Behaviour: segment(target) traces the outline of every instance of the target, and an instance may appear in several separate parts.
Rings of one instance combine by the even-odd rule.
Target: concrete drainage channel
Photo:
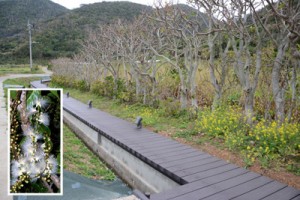
[[[64,123],[68,125],[77,136],[82,139],[85,144],[97,155],[109,165],[113,168],[118,175],[134,189],[134,193],[138,198],[143,199],[149,199],[142,194],[148,194],[159,193],[168,190],[180,185],[163,174],[159,172],[141,160],[122,148],[103,136],[99,133],[90,127],[74,116],[66,110],[64,110]]]

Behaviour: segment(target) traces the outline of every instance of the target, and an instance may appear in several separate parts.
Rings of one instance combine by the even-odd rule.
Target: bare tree
[[[159,52],[153,48],[152,49],[156,55],[163,58],[166,61],[178,72],[180,80],[180,96],[181,108],[184,109],[188,107],[188,96],[191,96],[191,103],[194,108],[198,108],[196,90],[196,75],[200,62],[200,48],[203,44],[202,35],[199,33],[201,28],[199,23],[193,15],[190,16],[183,12],[179,7],[170,4],[162,8],[160,6],[156,8],[156,12],[152,19],[156,20],[160,27],[158,36],[161,36],[158,38],[165,51]]]
[[[282,122],[285,118],[285,108],[286,90],[288,86],[288,76],[289,70],[286,64],[287,52],[289,48],[293,51],[292,56],[295,60],[294,65],[292,72],[291,87],[293,95],[292,100],[293,106],[295,102],[296,90],[296,79],[294,78],[296,75],[296,70],[299,66],[300,54],[299,50],[295,44],[299,44],[300,36],[300,2],[295,0],[280,0],[276,2],[272,0],[266,0],[266,1],[272,12],[277,23],[276,25],[276,29],[278,33],[271,38],[273,42],[277,48],[277,52],[275,60],[273,65],[272,76],[272,81],[273,95],[275,100],[276,110],[276,118]]]
[[[254,4],[255,0],[231,0],[229,1],[215,1],[215,4],[219,6],[219,11],[222,15],[223,23],[226,23],[227,31],[229,34],[230,41],[235,55],[234,68],[237,77],[242,87],[245,100],[244,103],[244,109],[248,124],[251,124],[254,111],[254,96],[259,80],[259,76],[262,64],[262,40],[265,34],[265,30],[261,26],[268,22],[268,15],[259,18],[259,23],[254,14],[255,9],[261,5]],[[253,62],[253,57],[255,57],[255,61]],[[249,46],[252,45],[252,50]],[[252,56],[252,54],[256,55]]]
[[[156,89],[157,85],[156,74],[159,66],[158,65],[155,54],[151,51],[150,47],[157,46],[154,44],[155,34],[152,30],[155,30],[155,24],[151,23],[148,19],[146,15],[142,15],[135,20],[131,23],[126,23],[126,26],[123,25],[123,31],[116,36],[121,40],[119,44],[121,48],[120,55],[124,61],[124,62],[129,64],[130,69],[130,73],[132,77],[135,81],[136,89],[136,95],[137,99],[142,96],[143,102],[145,104],[153,103],[156,99],[157,95]],[[152,98],[147,98],[152,95]]]
[[[115,23],[110,25],[104,25],[92,32],[90,32],[88,39],[85,43],[82,44],[83,49],[82,53],[86,59],[90,61],[86,66],[96,63],[98,68],[103,68],[103,70],[108,71],[113,78],[114,83],[113,90],[114,90],[113,94],[113,98],[116,98],[118,87],[118,83],[121,64],[119,57],[119,52],[120,50],[117,44],[117,39],[118,38],[114,37],[115,31]],[[103,73],[105,77],[108,74]]]
[[[206,0],[200,1],[196,0],[191,2],[194,6],[198,8],[199,14],[201,9],[204,9],[206,14],[204,20],[206,26],[207,32],[207,36],[206,40],[209,48],[209,60],[210,76],[211,82],[214,88],[214,93],[215,93],[212,107],[213,111],[220,103],[222,96],[225,84],[227,73],[228,63],[228,53],[230,45],[230,40],[225,39],[224,27],[222,27],[226,24],[222,22],[218,19],[221,14],[218,10],[218,5],[214,1],[210,0]],[[216,56],[217,52],[221,62],[217,62],[220,60],[216,60]],[[223,43],[227,43],[225,48],[223,47]]]

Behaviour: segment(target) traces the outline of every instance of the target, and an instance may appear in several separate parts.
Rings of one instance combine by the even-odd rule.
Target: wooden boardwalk
[[[145,129],[137,129],[135,125],[131,123],[94,108],[89,109],[88,105],[72,98],[64,96],[63,105],[64,110],[70,113],[75,117],[79,119],[102,135],[137,157],[146,163],[167,176],[181,185],[168,191],[150,195],[150,200],[165,200],[169,199],[180,200],[196,200],[200,199],[211,200],[227,200],[231,199],[240,200],[256,200],[260,199],[271,200],[300,200],[300,190],[288,186],[261,175],[239,167],[188,146],[175,141]],[[44,87],[40,81],[32,82],[32,86],[39,88]]]

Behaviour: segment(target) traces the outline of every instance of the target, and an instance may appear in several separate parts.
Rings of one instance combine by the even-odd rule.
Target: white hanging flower
[[[38,121],[43,124],[47,126],[49,126],[50,121],[49,120],[49,115],[46,113],[41,113],[41,115],[39,117]]]
[[[37,109],[35,107],[31,106],[27,108],[28,113],[27,114],[28,117],[32,116],[32,115],[37,113]]]
[[[48,159],[48,163],[52,165],[57,165],[57,159],[53,156],[55,155],[50,155]]]
[[[25,166],[21,166],[23,167],[16,167],[12,168],[12,176],[15,180],[16,179],[21,175],[26,172],[26,170]]]
[[[23,154],[28,158],[29,157],[33,155],[35,150],[33,146],[32,140],[28,137],[27,138],[25,141],[22,145]]]
[[[40,173],[44,171],[46,167],[46,163],[44,159],[41,159],[40,161],[36,163],[36,166]]]
[[[21,166],[20,162],[16,160],[12,160],[11,163],[12,164],[12,168],[14,167],[18,167],[17,168]]]
[[[21,165],[19,166],[24,166],[26,163],[26,158],[24,157],[20,157],[18,161],[18,163]]]
[[[29,126],[25,132],[23,134],[26,136],[30,136],[30,137],[35,135],[35,133],[33,127]]]
[[[34,156],[35,161],[39,161],[43,159],[45,154],[44,153],[40,147],[40,150],[39,148],[35,154],[35,158]]]
[[[19,168],[22,166],[18,161],[14,160],[13,162],[12,160],[11,170],[13,178],[17,178],[19,175]]]
[[[36,163],[32,163],[30,166],[29,173],[28,173],[30,177],[32,182],[34,182],[38,179],[37,178],[41,172],[40,168],[39,167]]]
[[[49,171],[47,171],[51,174],[55,174],[57,171],[58,164],[56,158],[52,155],[48,158],[47,165],[48,163],[47,167]]]
[[[34,160],[35,150],[36,149],[32,146],[30,147],[25,150],[23,150],[24,152],[24,156],[26,156],[30,161],[31,162],[35,161]]]
[[[44,108],[48,105],[48,101],[47,100],[42,98],[38,98],[35,102],[36,107]]]
[[[39,139],[43,139],[43,135],[41,134],[37,134],[39,135],[35,135],[35,141],[36,143]]]

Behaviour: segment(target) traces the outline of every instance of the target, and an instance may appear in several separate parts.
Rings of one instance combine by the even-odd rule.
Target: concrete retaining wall
[[[64,110],[64,121],[75,133],[78,137],[82,139],[85,144],[97,155],[102,159],[115,170],[118,175],[129,184],[132,188],[137,189],[145,193],[151,193],[149,194],[157,193],[174,188],[175,187],[180,185],[167,177],[125,150],[114,143],[82,122],[70,113]]]

